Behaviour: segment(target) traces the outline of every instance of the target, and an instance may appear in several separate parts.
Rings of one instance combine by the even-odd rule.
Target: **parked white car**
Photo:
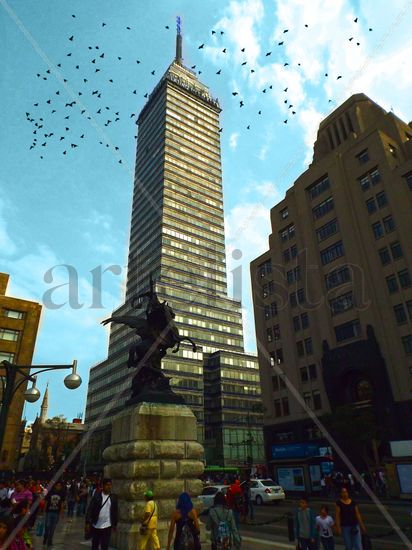
[[[251,498],[257,505],[261,505],[265,503],[269,503],[286,499],[285,498],[285,493],[283,488],[276,483],[271,479],[265,479],[259,480],[255,479],[250,481]]]
[[[201,494],[197,497],[203,502],[204,508],[203,506],[203,511],[207,511],[213,504],[215,495],[220,491],[225,495],[228,487],[227,485],[214,485],[212,486],[207,486],[203,489]]]

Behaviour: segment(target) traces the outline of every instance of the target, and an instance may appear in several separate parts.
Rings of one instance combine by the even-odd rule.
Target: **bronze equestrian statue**
[[[102,321],[103,326],[110,323],[124,324],[134,329],[140,340],[130,347],[127,365],[138,369],[132,383],[132,398],[129,402],[136,402],[149,399],[162,402],[182,402],[184,401],[170,390],[169,379],[163,373],[161,369],[161,360],[170,348],[174,354],[179,351],[181,341],[189,341],[192,345],[192,351],[196,352],[196,345],[192,339],[180,336],[177,325],[174,320],[175,314],[166,301],[160,301],[154,288],[154,282],[150,274],[150,290],[132,299],[131,304],[133,309],[140,309],[144,298],[148,298],[146,309],[146,319],[140,316],[127,315],[127,316],[112,317]]]

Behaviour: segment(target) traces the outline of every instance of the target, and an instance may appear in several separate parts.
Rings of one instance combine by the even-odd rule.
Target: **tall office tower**
[[[0,273],[0,363],[5,360],[18,365],[31,365],[37,334],[41,311],[41,304],[19,298],[6,295],[9,278],[8,274]],[[8,415],[3,445],[0,451],[0,470],[13,470],[17,468],[21,444],[24,433],[24,425],[22,421],[22,416],[24,404],[24,393],[27,386],[27,381],[16,390]],[[4,376],[4,372],[0,365],[0,376]],[[16,382],[22,377],[19,374]],[[3,389],[0,384],[0,395]]]
[[[271,209],[272,232],[269,238],[269,250],[251,263],[251,270],[259,360],[264,404],[267,410],[264,432],[268,460],[280,459],[301,462],[305,452],[316,454],[324,443],[304,409],[293,396],[282,378],[274,372],[274,364],[281,368],[309,406],[318,416],[349,403],[375,412],[378,423],[386,424],[388,437],[394,439],[411,439],[412,423],[403,421],[412,414],[412,249],[409,239],[412,232],[412,128],[391,112],[387,112],[363,94],[355,94],[347,100],[320,124],[312,163],[287,192],[285,198]],[[310,446],[293,446],[297,442],[311,442]]]
[[[204,370],[208,368],[208,355],[219,350],[240,354],[244,353],[241,311],[241,304],[227,297],[219,124],[220,107],[217,100],[212,98],[207,87],[198,80],[195,73],[184,66],[182,58],[182,38],[179,31],[176,42],[176,57],[149,97],[138,118],[138,136],[125,303],[113,315],[130,313],[132,298],[148,289],[149,274],[153,275],[159,297],[168,300],[175,312],[180,333],[193,338],[200,347],[194,354],[189,346],[183,345],[179,354],[169,354],[162,362],[162,367],[167,375],[172,377],[171,384],[177,392],[182,392],[188,405],[192,408],[199,422],[199,440],[204,441]],[[108,359],[91,369],[86,412],[86,421],[89,426],[98,419],[122,384],[134,374],[125,368],[128,348],[136,337],[128,327],[112,325],[110,335]],[[111,417],[123,407],[127,396],[110,403],[110,412],[92,436],[87,459],[89,466],[95,465],[101,451],[109,442]],[[259,379],[256,357],[247,359],[253,363],[255,371],[250,386],[258,387]],[[259,432],[259,414],[253,416],[253,429]],[[253,388],[249,396],[251,404],[259,398]]]

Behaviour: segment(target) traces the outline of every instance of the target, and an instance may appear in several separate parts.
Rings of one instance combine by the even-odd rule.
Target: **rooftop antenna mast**
[[[176,39],[176,58],[175,58],[177,63],[182,64],[182,45],[181,24],[181,17],[177,15],[176,22],[176,28],[177,32]]]

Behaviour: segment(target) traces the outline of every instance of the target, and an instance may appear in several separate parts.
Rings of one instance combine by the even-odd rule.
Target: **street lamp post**
[[[15,393],[22,384],[28,381],[32,382],[32,387],[27,389],[24,393],[25,400],[31,403],[36,402],[40,396],[40,392],[36,386],[36,381],[37,375],[43,372],[72,369],[72,373],[66,376],[64,380],[65,386],[69,389],[76,389],[81,385],[82,381],[81,377],[77,374],[77,360],[74,360],[72,365],[39,365],[34,368],[40,369],[33,373],[27,373],[22,369],[28,369],[33,368],[32,365],[17,365],[13,364],[8,361],[2,361],[0,364],[5,371],[5,376],[1,376],[2,389],[2,393],[0,417],[0,451],[3,445],[7,421],[8,413]],[[21,378],[17,379],[17,374],[21,374]]]

